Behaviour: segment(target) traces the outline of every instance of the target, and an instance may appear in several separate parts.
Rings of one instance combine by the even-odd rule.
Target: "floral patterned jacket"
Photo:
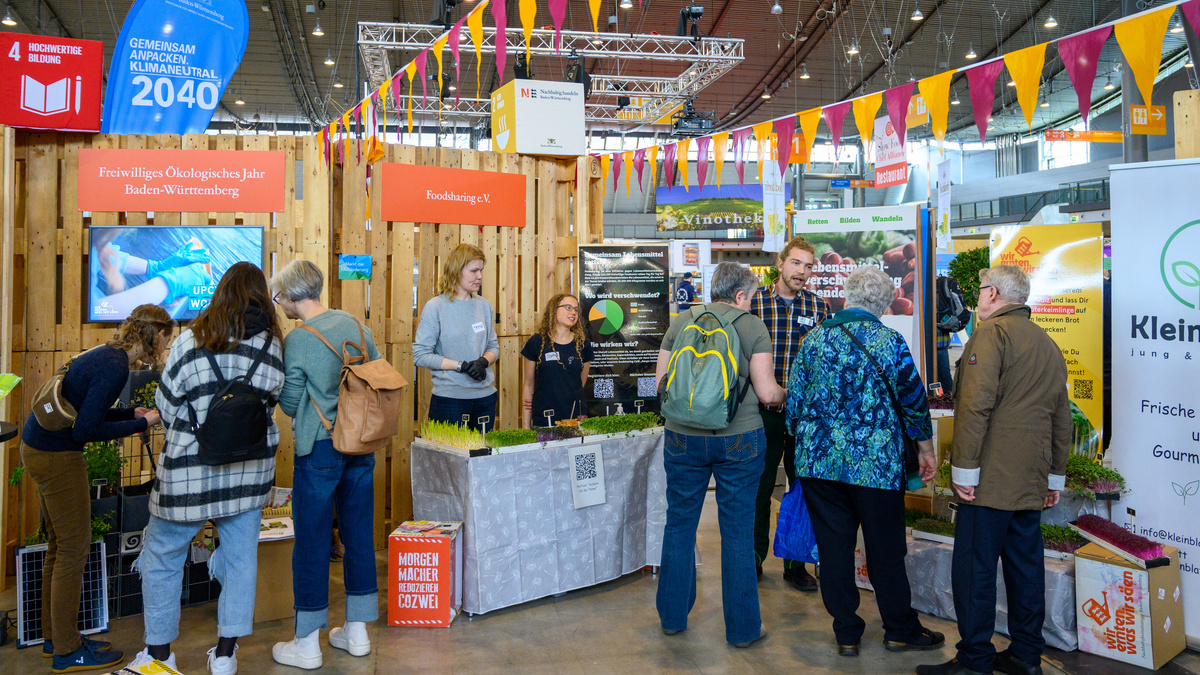
[[[829,480],[870,488],[903,490],[905,482],[901,428],[914,440],[932,439],[932,428],[924,387],[907,345],[899,333],[883,325],[875,315],[861,309],[848,309],[839,312],[805,337],[790,371],[786,404],[788,430],[796,439],[795,463],[798,476]],[[903,410],[903,421],[898,421],[884,382],[870,360],[845,332],[850,330],[869,350],[886,374]]]

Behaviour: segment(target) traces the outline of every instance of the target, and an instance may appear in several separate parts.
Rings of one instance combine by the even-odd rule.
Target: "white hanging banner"
[[[1185,631],[1190,647],[1200,649],[1200,527],[1196,525],[1200,507],[1200,190],[1200,159],[1112,166],[1112,439],[1110,451],[1114,467],[1124,476],[1129,492],[1113,509],[1113,521],[1141,535],[1179,549]]]
[[[937,182],[937,229],[936,233],[937,251],[942,252],[948,252],[950,240],[951,180],[950,176],[951,162],[948,160],[938,165]]]
[[[764,160],[762,180],[763,196],[763,251],[778,252],[787,244],[787,230],[785,204],[785,193],[784,180],[780,174],[777,160]]]

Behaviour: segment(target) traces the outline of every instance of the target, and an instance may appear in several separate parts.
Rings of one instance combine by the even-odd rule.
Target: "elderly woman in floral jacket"
[[[891,651],[939,649],[945,641],[942,634],[923,628],[912,605],[905,566],[904,491],[906,482],[903,433],[919,441],[922,479],[931,480],[936,467],[930,418],[923,384],[901,333],[884,326],[879,318],[889,307],[896,294],[892,279],[877,267],[859,267],[845,281],[846,307],[807,335],[790,370],[787,403],[787,424],[796,439],[795,462],[816,539],[821,563],[820,587],[824,605],[834,619],[833,627],[841,655],[855,657],[866,624],[856,613],[860,599],[854,576],[854,551],[860,525],[863,533],[868,570],[884,626],[884,646]],[[898,420],[889,390],[898,398],[903,418]]]

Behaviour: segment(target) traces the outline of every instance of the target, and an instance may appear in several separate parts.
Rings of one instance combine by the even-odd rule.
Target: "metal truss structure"
[[[698,38],[669,36],[561,31],[561,50],[554,50],[554,30],[536,29],[532,31],[529,50],[532,56],[561,58],[573,52],[581,58],[605,61],[603,72],[592,75],[592,94],[585,106],[586,121],[612,124],[629,129],[657,122],[744,60],[743,40],[739,38]],[[402,65],[397,51],[415,51],[429,47],[446,29],[439,25],[360,22],[358,26],[358,45],[372,90],[377,88]],[[458,110],[444,110],[435,95],[423,111],[474,117],[490,115],[490,100],[460,98]],[[683,71],[672,77],[624,76],[614,74],[638,62],[680,63]],[[507,31],[509,57],[525,50],[520,28]],[[495,28],[485,26],[481,52],[495,54]],[[462,59],[472,58],[473,47],[467,41],[462,48]],[[618,109],[615,102],[617,96],[630,97],[630,104]],[[414,102],[414,115],[420,103]]]
[[[423,102],[419,95],[413,97],[414,124],[419,116],[429,117],[436,116],[442,119],[469,118],[491,118],[491,99],[469,98],[460,98],[456,105],[450,98],[443,102],[433,95],[427,96]],[[591,121],[626,124],[631,123],[624,115],[629,114],[630,108],[621,109],[614,103],[587,103],[587,119]],[[389,124],[398,118],[403,120],[407,115],[407,98],[402,94],[400,110],[393,110],[390,100],[388,107]]]

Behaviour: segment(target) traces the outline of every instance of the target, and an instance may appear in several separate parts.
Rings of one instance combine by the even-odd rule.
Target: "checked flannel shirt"
[[[801,289],[791,306],[779,297],[773,284],[758,289],[752,300],[750,312],[760,318],[765,324],[771,336],[774,352],[775,377],[780,386],[787,387],[789,369],[799,350],[800,344],[807,333],[821,323],[832,313],[827,301],[806,289]],[[772,410],[783,411],[784,405],[766,407]]]

